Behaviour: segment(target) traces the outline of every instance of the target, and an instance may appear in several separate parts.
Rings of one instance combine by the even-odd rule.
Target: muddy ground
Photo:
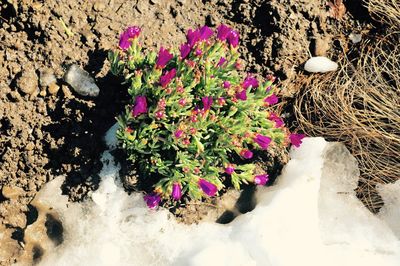
[[[17,261],[23,249],[24,228],[35,220],[35,210],[30,204],[37,191],[46,183],[58,175],[65,174],[67,178],[62,191],[73,200],[82,200],[90,190],[96,189],[99,180],[95,174],[102,168],[98,158],[104,148],[102,138],[106,130],[115,123],[115,117],[120,113],[128,99],[125,89],[116,78],[108,74],[107,52],[117,46],[119,33],[128,25],[139,25],[142,29],[141,39],[145,46],[157,48],[161,46],[174,47],[185,41],[185,30],[205,24],[212,27],[225,23],[240,31],[243,56],[246,63],[246,70],[263,74],[275,72],[283,89],[282,96],[289,97],[294,93],[291,84],[296,82],[296,78],[303,75],[302,65],[310,55],[327,55],[334,60],[352,44],[348,37],[350,33],[362,33],[370,28],[366,11],[361,5],[361,1],[348,1],[347,10],[343,15],[335,18],[333,9],[326,5],[326,0],[274,0],[270,1],[254,0],[133,0],[65,1],[2,0],[0,7],[0,186],[0,243],[10,248],[0,250],[0,265],[8,265]],[[72,64],[78,64],[93,76],[101,90],[99,97],[83,97],[75,93],[63,80],[64,71]],[[44,74],[55,74],[56,84],[43,84]],[[198,213],[197,208],[192,208],[192,213]]]

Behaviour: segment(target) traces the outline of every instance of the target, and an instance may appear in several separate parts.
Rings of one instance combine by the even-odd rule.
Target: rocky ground
[[[98,157],[104,149],[102,138],[106,130],[111,126],[127,101],[126,90],[117,79],[108,73],[107,51],[116,47],[120,31],[131,24],[142,27],[142,40],[145,46],[157,48],[161,45],[175,47],[184,41],[186,29],[205,24],[213,27],[225,22],[241,32],[243,59],[247,62],[246,69],[264,75],[274,71],[280,80],[284,96],[290,96],[293,92],[290,85],[303,75],[302,65],[310,55],[327,55],[334,59],[352,44],[349,39],[349,33],[363,33],[369,26],[366,22],[366,16],[360,2],[354,1],[346,5],[347,11],[343,12],[342,6],[328,6],[324,0],[274,0],[270,1],[256,0],[135,0],[61,1],[7,0],[0,3],[0,191],[0,265],[8,265],[16,261],[23,248],[24,229],[36,219],[37,213],[30,203],[38,190],[47,182],[64,173],[67,177],[62,190],[73,200],[80,200],[98,185],[96,173],[102,168]],[[90,73],[100,88],[99,97],[85,97],[78,94],[62,79],[70,64],[77,64]]]

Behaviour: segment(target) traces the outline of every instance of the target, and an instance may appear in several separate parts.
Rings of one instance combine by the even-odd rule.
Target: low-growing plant
[[[138,40],[141,30],[137,27],[130,27],[120,35],[119,50],[109,53],[112,74],[123,75],[129,86],[128,92],[132,99],[130,104],[126,106],[126,112],[118,118],[119,126],[117,137],[122,147],[127,152],[129,160],[138,165],[141,178],[157,177],[153,192],[145,196],[145,200],[150,208],[158,206],[161,200],[171,198],[178,201],[185,195],[192,199],[215,196],[227,183],[239,190],[242,184],[252,183],[264,186],[268,181],[268,173],[256,173],[252,157],[254,150],[268,150],[272,145],[284,149],[291,143],[296,146],[300,145],[303,134],[290,134],[282,119],[272,111],[272,106],[279,101],[275,93],[274,76],[268,76],[264,81],[251,74],[242,75],[238,49],[239,39],[238,32],[225,25],[220,25],[215,32],[207,26],[194,30],[190,29],[187,34],[187,42],[181,45],[178,53],[162,46],[158,53],[150,50],[145,53]]]

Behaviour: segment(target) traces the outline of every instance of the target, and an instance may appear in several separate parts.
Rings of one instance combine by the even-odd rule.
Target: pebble
[[[40,85],[44,88],[48,87],[49,85],[57,82],[56,78],[52,71],[48,69],[47,69],[40,71]]]
[[[69,88],[67,88],[69,87],[65,85],[61,85],[63,86],[61,87],[65,97],[69,99],[73,98],[73,96]]]
[[[17,86],[22,92],[26,94],[31,95],[38,92],[38,78],[34,70],[25,70],[21,73],[23,74],[18,78],[17,82]]]
[[[362,34],[358,34],[352,33],[349,35],[349,38],[353,43],[354,44],[361,42],[362,38]]]
[[[75,92],[82,96],[86,96],[97,97],[99,94],[100,90],[98,86],[96,85],[94,80],[89,74],[89,73],[82,69],[78,66],[79,65],[74,64],[69,67],[69,68],[65,74],[64,79],[71,86]]]
[[[93,6],[93,9],[96,11],[103,11],[105,8],[106,7],[104,3],[102,2],[104,1],[96,1]]]
[[[316,56],[325,56],[330,47],[330,44],[329,39],[325,38],[319,38],[315,40],[315,50],[314,52]]]
[[[16,199],[24,194],[24,190],[22,188],[14,186],[4,186],[2,189],[2,194],[5,198],[10,199]]]
[[[56,83],[53,83],[49,85],[48,88],[49,93],[53,95],[57,94],[57,92],[58,92],[60,88]]]
[[[338,64],[332,61],[326,57],[320,56],[316,56],[318,57],[312,57],[305,63],[304,68],[307,72],[314,73],[324,73],[332,71],[336,71],[338,67]]]

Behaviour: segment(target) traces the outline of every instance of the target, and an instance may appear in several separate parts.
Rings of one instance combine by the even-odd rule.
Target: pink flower
[[[184,139],[183,139],[182,143],[187,146],[188,145],[190,145],[191,141],[190,143],[190,139],[186,138]]]
[[[220,97],[219,99],[218,97],[218,104],[222,106],[225,105],[226,101],[224,97]]]
[[[238,45],[239,41],[239,33],[237,31],[233,30],[231,30],[227,37],[228,42],[232,47],[236,47]]]
[[[172,192],[172,196],[174,200],[178,200],[177,201],[181,199],[182,195],[182,191],[181,186],[180,184],[176,182],[176,183],[173,184]]]
[[[191,46],[189,47],[193,47],[200,39],[200,31],[198,29],[193,31],[192,29],[189,29],[187,35],[187,43]]]
[[[178,94],[179,93],[183,93],[185,91],[183,87],[181,86],[180,85],[177,89]]]
[[[206,179],[199,179],[198,184],[203,191],[207,196],[214,196],[218,190],[216,186],[210,182],[205,180]]]
[[[155,114],[156,119],[160,120],[161,119],[165,117],[165,113],[162,111],[157,111]]]
[[[279,99],[275,94],[273,94],[270,96],[265,98],[264,101],[265,103],[269,105],[273,105],[277,103],[278,103]]]
[[[124,50],[128,49],[131,45],[131,39],[138,37],[141,31],[142,30],[138,27],[136,26],[133,26],[129,27],[120,35],[119,46],[122,50]]]
[[[237,99],[239,99],[243,101],[247,100],[247,92],[245,88],[244,90],[243,90],[235,95]]]
[[[166,71],[164,75],[160,77],[160,83],[163,88],[167,87],[167,86],[176,75],[176,69],[174,68],[169,71]]]
[[[132,113],[134,117],[135,117],[141,114],[146,113],[147,113],[147,101],[145,96],[136,96],[134,106],[132,110]]]
[[[224,24],[221,24],[217,29],[217,38],[222,41],[225,41],[228,37],[229,33],[231,32],[231,28]]]
[[[243,158],[247,159],[251,159],[253,156],[253,152],[252,152],[249,150],[242,150],[240,154]]]
[[[266,184],[268,182],[269,178],[268,179],[268,174],[264,174],[260,175],[256,175],[254,178],[254,183],[257,185],[262,185],[262,186]]]
[[[196,57],[197,56],[201,56],[203,52],[202,51],[201,49],[196,49],[195,52]]]
[[[173,58],[173,55],[166,49],[162,47],[161,46],[159,53],[158,52],[158,57],[156,63],[156,67],[161,69],[165,67],[168,62]]]
[[[251,85],[252,88],[257,88],[259,85],[258,80],[254,77],[252,75],[248,75],[245,79],[242,84],[242,86],[244,89],[248,89]]]
[[[182,59],[185,59],[189,54],[191,50],[191,46],[190,45],[186,43],[187,44],[182,44],[180,47],[180,54]]]
[[[300,147],[301,143],[302,145],[302,140],[305,136],[305,134],[297,134],[294,133],[290,134],[289,138],[291,143],[296,147]]]
[[[159,100],[157,106],[161,109],[165,109],[166,105],[166,100],[163,98]]]
[[[149,208],[151,209],[155,209],[159,204],[161,200],[160,196],[159,195],[155,193],[151,193],[144,196],[144,200]]]
[[[217,65],[219,67],[221,67],[227,60],[223,57],[221,57]]]
[[[213,31],[208,27],[206,26],[204,26],[200,28],[200,40],[207,40],[213,35]]]
[[[275,127],[278,128],[282,127],[284,124],[283,120],[276,114],[274,113],[270,113],[269,118],[271,120],[275,122]]]
[[[254,140],[263,150],[267,149],[271,141],[271,138],[268,137],[260,134],[257,134]]]
[[[208,96],[210,97],[202,97],[203,108],[204,110],[208,110],[210,109],[213,102],[213,100],[212,96]]]
[[[184,106],[186,103],[186,99],[183,98],[178,101],[179,105]]]
[[[182,138],[183,132],[183,130],[176,130],[174,134],[174,135],[178,140],[181,136]]]
[[[230,88],[231,85],[229,81],[224,81],[223,84],[223,86],[225,89]]]
[[[225,168],[225,173],[229,175],[231,175],[235,170],[235,168],[231,165],[227,165],[229,166]]]

